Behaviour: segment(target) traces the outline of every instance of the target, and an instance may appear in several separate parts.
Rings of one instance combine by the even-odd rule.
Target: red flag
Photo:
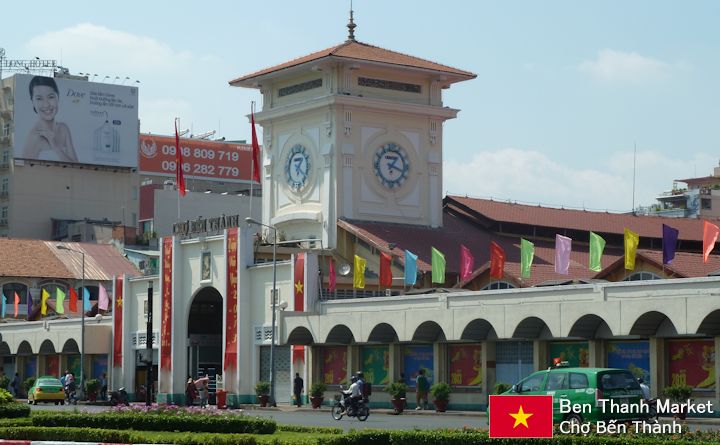
[[[709,255],[713,249],[717,240],[720,229],[718,226],[707,221],[704,221],[703,240],[703,254],[704,262],[707,263]]]
[[[304,311],[305,281],[304,270],[305,256],[304,252],[295,254],[294,269],[294,311]]]
[[[114,326],[113,333],[113,367],[122,367],[122,360],[123,356],[122,352],[123,322],[123,277],[115,277],[115,283],[114,296],[115,300],[114,304],[113,313]],[[102,284],[100,286],[102,289]]]
[[[505,256],[505,252],[496,242],[492,241],[491,244],[491,261],[490,276],[495,278],[502,279],[504,274]]]
[[[471,275],[473,271],[474,267],[474,258],[471,253],[469,249],[465,246],[461,244],[460,247],[460,277],[461,281],[467,280]]]
[[[489,410],[489,438],[553,438],[553,395],[530,395],[526,396],[514,395],[491,395]]]
[[[78,305],[77,307],[78,300],[78,296],[74,288],[70,288],[69,291],[70,295],[69,310],[72,312],[78,312]]]
[[[253,168],[252,177],[252,181],[260,182],[260,168],[259,164],[260,148],[258,142],[255,126],[254,113],[251,112],[252,141],[252,170]]]
[[[14,294],[14,317],[17,318],[18,316],[18,309],[20,301],[20,298],[16,291]]]
[[[293,345],[292,348],[292,362],[294,363],[301,362],[299,363],[304,363],[304,359],[305,351],[304,345]]]
[[[392,272],[391,268],[392,262],[392,256],[388,253],[384,252],[380,252],[380,286],[387,287],[392,287]]]
[[[330,292],[334,292],[336,287],[336,274],[335,270],[334,259],[330,257],[329,266],[329,275],[328,279],[329,285],[329,290]]]
[[[178,191],[181,197],[186,195],[185,184],[183,166],[184,164],[182,152],[180,144],[180,140],[177,125],[177,118],[175,121],[175,132],[176,154],[176,183]]]

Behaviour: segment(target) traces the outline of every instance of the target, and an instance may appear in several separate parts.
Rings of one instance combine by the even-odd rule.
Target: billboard
[[[607,351],[607,364],[609,368],[617,368],[630,370],[636,378],[642,377],[649,385],[650,381],[650,360],[649,343],[646,339],[642,341],[614,341],[608,342]]]
[[[448,352],[449,362],[450,384],[453,386],[479,386],[482,382],[482,349],[480,344],[462,344],[458,345],[448,345]]]
[[[549,357],[548,366],[552,366],[556,358],[561,361],[567,361],[570,367],[589,367],[589,349],[588,342],[551,342],[549,345]]]
[[[361,349],[360,358],[362,365],[362,370],[365,376],[365,381],[373,385],[385,385],[389,383],[389,377],[388,373],[389,367],[389,346],[363,346]]]
[[[14,157],[20,159],[40,160],[125,167],[137,167],[137,153],[139,128],[138,117],[138,87],[89,82],[78,80],[20,74],[15,76],[14,121]]]
[[[694,339],[668,340],[668,348],[670,384],[675,385],[688,385],[694,388],[711,390],[715,390],[715,343],[713,338],[708,339]]]
[[[193,179],[216,180],[226,182],[247,182],[251,181],[252,149],[251,145],[194,139],[180,138],[180,144],[182,149],[184,177]],[[174,177],[176,170],[176,149],[174,136],[162,136],[146,134],[140,134],[139,169],[141,174]]]

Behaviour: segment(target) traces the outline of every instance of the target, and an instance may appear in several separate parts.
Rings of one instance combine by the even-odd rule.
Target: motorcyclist
[[[64,386],[68,402],[72,402],[75,397],[76,387],[74,374],[67,370],[66,369],[66,373],[64,377]]]
[[[357,406],[357,402],[362,399],[362,394],[360,388],[358,384],[358,378],[355,376],[351,376],[351,386],[347,390],[343,390],[342,393],[346,396],[345,399],[349,399],[350,407],[349,413],[353,413],[356,412]]]
[[[649,386],[645,383],[643,378],[641,376],[639,379],[638,377],[638,382],[642,391],[643,397],[646,401],[650,401],[651,399]]]

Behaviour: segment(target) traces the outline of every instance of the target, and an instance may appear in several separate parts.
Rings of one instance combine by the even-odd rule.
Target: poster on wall
[[[417,377],[419,369],[425,369],[425,374],[431,385],[434,378],[433,353],[433,349],[432,345],[414,345],[403,347],[403,367],[407,386],[415,388],[415,378]]]
[[[609,368],[618,368],[630,370],[636,378],[642,377],[649,385],[650,379],[650,366],[649,341],[613,341],[608,343],[607,356],[607,363]]]
[[[14,157],[19,159],[40,160],[122,167],[137,167],[139,126],[138,115],[138,87],[92,82],[80,80],[18,74],[15,79],[14,124]]]
[[[479,386],[482,382],[482,357],[480,344],[465,344],[461,345],[450,345],[448,349],[450,380],[451,386]]]
[[[49,355],[45,357],[45,366],[44,375],[48,375],[60,378],[60,355]]]
[[[330,385],[334,385],[347,384],[347,347],[343,346],[338,346],[336,347],[329,347],[323,348],[323,358],[322,367],[323,383]]]
[[[91,374],[92,378],[100,379],[103,373],[107,373],[108,369],[108,359],[107,355],[93,355],[91,359]]]
[[[589,349],[588,342],[552,342],[549,346],[549,357],[548,366],[552,366],[556,358],[562,361],[567,361],[570,367],[589,367]]]
[[[34,357],[26,357],[24,365],[24,372],[23,379],[26,379],[30,377],[37,377],[36,361]]]
[[[389,365],[389,346],[368,346],[361,348],[361,353],[362,369],[365,377],[365,381],[369,382],[374,385],[385,385],[389,383],[389,377],[388,373]]]
[[[714,339],[684,339],[682,340],[672,340],[668,341],[668,349],[670,384],[673,385],[681,384],[690,386],[697,389],[715,390],[715,348]]]
[[[76,377],[78,381],[80,377],[80,361],[81,355],[71,355],[67,357],[67,364],[66,368],[72,372]]]

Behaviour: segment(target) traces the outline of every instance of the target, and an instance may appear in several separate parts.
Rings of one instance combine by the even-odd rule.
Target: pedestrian
[[[204,408],[207,407],[208,401],[208,395],[209,391],[208,384],[208,377],[201,379],[201,385],[199,389],[200,402],[200,406]]]
[[[197,396],[197,389],[193,380],[192,376],[188,376],[188,379],[186,384],[185,393],[186,400],[185,401],[186,406],[193,406],[194,400]]]
[[[18,393],[20,381],[20,377],[18,372],[16,372],[10,385],[11,391],[13,395],[14,399],[18,397]]]
[[[99,380],[100,380],[100,387],[101,385],[100,392],[100,399],[104,401],[105,400],[107,399],[107,378],[106,373],[103,373]]]
[[[428,397],[429,383],[427,378],[425,375],[425,370],[421,368],[418,372],[416,379],[416,403],[417,405],[415,409],[418,410],[427,409]]]
[[[296,372],[295,377],[293,383],[293,392],[295,400],[297,407],[302,407],[302,402],[301,398],[304,385],[304,381],[300,376],[298,372]]]

